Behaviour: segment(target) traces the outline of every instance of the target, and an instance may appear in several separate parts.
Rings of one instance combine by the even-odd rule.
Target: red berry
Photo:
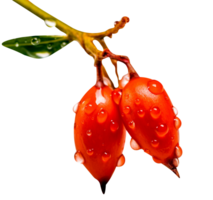
[[[105,187],[107,183],[110,179],[116,167],[117,166],[121,166],[125,163],[125,159],[122,154],[124,146],[126,133],[119,113],[119,109],[117,105],[114,101],[112,95],[113,91],[110,87],[106,86],[99,88],[94,86],[87,92],[81,100],[78,106],[76,113],[74,134],[75,138],[75,144],[77,152],[75,156],[76,161],[83,163],[89,172],[100,182],[103,193],[105,192]]]
[[[151,155],[156,163],[161,163],[168,167],[178,176],[179,176],[178,172],[176,168],[179,163],[178,159],[182,154],[182,150],[179,145],[179,129],[181,125],[180,118],[176,117],[177,113],[161,83],[157,81],[146,78],[141,78],[137,77],[130,80],[123,89],[122,93],[122,97],[119,105],[120,111],[123,116],[123,122],[127,130],[133,139],[131,140],[131,144],[132,148],[136,150],[140,148],[144,149],[144,151]]]

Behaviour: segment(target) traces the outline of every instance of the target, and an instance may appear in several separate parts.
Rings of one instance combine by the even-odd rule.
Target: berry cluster
[[[76,161],[84,165],[87,169],[100,183],[102,191],[105,194],[105,188],[107,183],[110,179],[116,167],[121,166],[125,163],[125,158],[122,152],[124,148],[126,129],[132,138],[130,144],[133,150],[137,150],[142,149],[153,158],[154,162],[161,163],[170,169],[179,177],[177,169],[179,162],[179,158],[182,154],[182,150],[179,144],[179,129],[181,125],[181,121],[177,116],[177,110],[172,104],[170,99],[161,83],[155,80],[139,77],[126,56],[118,56],[113,54],[107,49],[102,52],[103,58],[109,57],[126,64],[129,73],[122,78],[119,83],[119,88],[114,89],[107,81],[104,81],[101,71],[101,63],[97,64],[97,80],[96,85],[91,88],[84,96],[79,103],[75,105],[73,110],[76,114],[74,129],[75,143],[77,151],[74,156]]]

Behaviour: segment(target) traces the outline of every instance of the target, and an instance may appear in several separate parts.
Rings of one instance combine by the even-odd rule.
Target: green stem
[[[75,36],[77,32],[81,33],[81,32],[69,26],[63,22],[39,8],[29,1],[27,0],[12,0],[29,11],[37,16],[43,20],[49,19],[53,19],[56,23],[56,28],[57,28],[61,31],[68,35],[70,35],[71,32],[73,37],[74,36]]]

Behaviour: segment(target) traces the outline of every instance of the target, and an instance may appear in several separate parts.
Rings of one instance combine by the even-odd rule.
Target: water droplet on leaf
[[[32,45],[34,45],[35,46],[40,44],[40,39],[36,37],[34,37],[31,41]]]

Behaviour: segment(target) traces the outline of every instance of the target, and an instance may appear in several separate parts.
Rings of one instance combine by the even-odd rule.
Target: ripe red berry
[[[169,98],[161,83],[155,80],[152,80],[147,78],[133,77],[129,82],[124,85],[122,96],[119,107],[122,116],[123,122],[127,130],[133,139],[131,141],[131,145],[133,149],[137,150],[141,148],[147,153],[151,155],[156,163],[162,163],[174,172],[178,176],[179,176],[178,172],[176,168],[178,166],[179,162],[178,158],[182,155],[182,150],[179,144],[179,129],[181,125],[180,119],[176,116],[177,112]]]
[[[82,163],[93,176],[93,177],[99,181],[104,194],[107,182],[109,181],[116,167],[117,166],[121,166],[125,163],[125,159],[122,153],[124,147],[126,132],[124,127],[119,113],[119,109],[117,105],[113,100],[112,95],[113,90],[107,86],[100,87],[94,86],[87,92],[81,100],[77,107],[76,105],[74,109],[76,114],[74,130],[75,142],[76,149],[75,160],[80,163]]]

